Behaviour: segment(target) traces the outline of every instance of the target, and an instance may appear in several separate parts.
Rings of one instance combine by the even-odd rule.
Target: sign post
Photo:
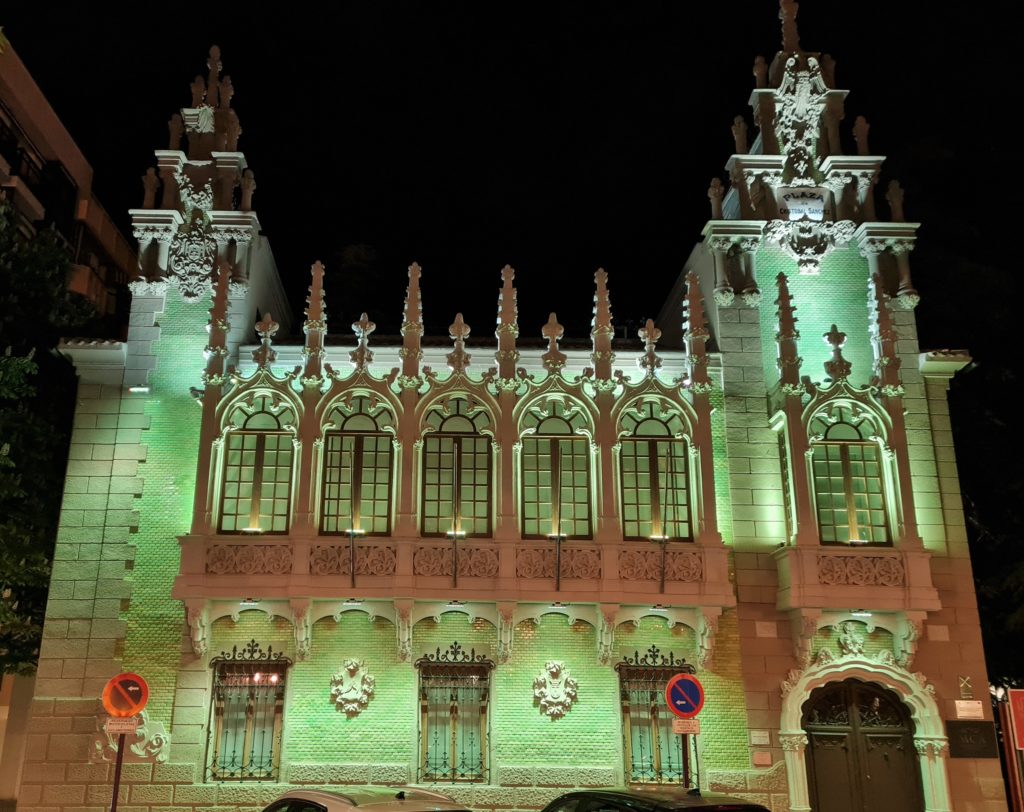
[[[673,730],[679,730],[682,742],[683,758],[683,784],[688,787],[690,783],[689,756],[689,735],[699,733],[699,722],[696,718],[704,706],[704,692],[702,684],[693,674],[680,673],[669,679],[665,689],[665,697],[668,708],[677,718],[674,723]],[[699,761],[696,766],[697,791],[699,792]]]
[[[102,696],[103,706],[110,716],[105,725],[106,732],[112,735],[116,733],[118,737],[112,800],[109,812],[117,812],[118,799],[126,734],[135,732],[139,723],[138,715],[148,703],[149,691],[148,684],[141,676],[130,673],[123,673],[114,677],[106,684]]]

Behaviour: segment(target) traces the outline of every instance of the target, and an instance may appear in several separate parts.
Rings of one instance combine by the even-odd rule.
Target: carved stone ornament
[[[310,553],[309,568],[310,574],[314,576],[341,575],[351,575],[351,569],[348,544],[324,544],[313,546]],[[357,575],[394,575],[397,560],[394,546],[377,545],[369,546],[357,545],[355,560]]]
[[[331,695],[336,705],[351,719],[365,709],[374,694],[375,686],[375,678],[367,672],[365,663],[362,659],[348,658],[344,662],[342,670],[333,676],[331,684]]]
[[[602,562],[600,549],[573,549],[563,546],[561,557],[560,577],[564,579],[575,579],[592,580],[600,578]],[[527,548],[516,551],[516,575],[521,578],[555,578],[556,550]]]
[[[256,575],[260,574],[279,575],[291,574],[293,555],[290,545],[222,544],[211,545],[207,552],[206,572],[217,575]]]
[[[577,700],[578,685],[577,680],[569,675],[569,671],[561,661],[548,661],[544,668],[534,680],[534,697],[539,700],[540,711],[553,719],[563,717]]]
[[[168,266],[169,276],[177,285],[183,299],[192,302],[209,295],[212,288],[212,274],[214,270],[217,253],[217,243],[210,233],[208,221],[204,213],[199,209],[194,209],[190,221],[179,228],[170,245]]]
[[[130,733],[126,738],[127,749],[125,755],[125,760],[131,762],[140,762],[165,763],[169,756],[171,737],[162,723],[151,720],[147,711],[143,710],[140,714],[140,723],[135,732],[133,741]],[[117,744],[115,736],[105,731],[106,716],[97,719],[97,730],[91,753],[91,761],[96,762],[114,762],[117,756]]]
[[[459,576],[492,578],[497,576],[499,563],[499,554],[497,550],[488,547],[466,548],[457,549],[458,572]],[[416,547],[413,560],[413,571],[415,575],[436,576],[450,576],[452,572],[452,555],[450,546]]]
[[[856,229],[856,224],[849,220],[830,222],[812,221],[806,218],[798,221],[770,220],[765,228],[765,240],[778,244],[797,263],[801,275],[819,275],[821,262],[825,256],[837,247],[844,245],[851,240]]]
[[[904,586],[906,578],[903,560],[898,556],[849,556],[821,554],[818,557],[818,580],[820,584],[828,586],[850,585],[859,586]]]
[[[646,580],[656,581],[660,579],[661,553],[657,551],[635,550],[624,550],[619,552],[619,577],[625,581]],[[683,551],[681,552],[668,552],[665,557],[665,581],[698,582],[703,579],[703,563],[700,551]]]
[[[843,655],[862,655],[864,651],[865,640],[865,636],[859,624],[847,621],[840,624],[838,628],[838,637],[837,642],[840,650]]]

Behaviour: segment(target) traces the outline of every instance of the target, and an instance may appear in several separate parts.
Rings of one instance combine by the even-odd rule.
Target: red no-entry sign
[[[699,714],[704,704],[704,690],[699,680],[691,674],[682,673],[674,676],[668,681],[665,691],[665,698],[669,710],[678,717],[682,719],[692,719]]]
[[[113,717],[124,718],[138,715],[146,706],[149,695],[149,686],[141,676],[131,673],[122,673],[112,678],[105,687],[102,696],[103,707]]]

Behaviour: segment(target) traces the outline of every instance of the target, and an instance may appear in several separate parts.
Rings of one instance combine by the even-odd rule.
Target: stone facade
[[[469,358],[462,314],[453,317],[450,352],[424,347],[422,313],[430,279],[410,266],[401,346],[375,345],[369,320],[352,325],[359,343],[353,352],[329,341],[322,265],[313,265],[302,347],[276,345],[281,288],[252,207],[252,176],[231,138],[238,125],[213,51],[209,75],[172,129],[171,149],[158,152],[165,194],[133,213],[142,258],[127,344],[67,344],[83,377],[20,804],[33,812],[98,812],[108,801],[111,749],[99,726],[102,685],[121,669],[143,673],[153,689],[144,727],[130,744],[121,799],[123,812],[256,809],[287,787],[356,783],[436,783],[473,808],[537,808],[564,789],[629,781],[647,725],[623,710],[627,667],[694,668],[707,691],[693,767],[702,788],[753,798],[776,812],[811,810],[805,704],[816,689],[850,680],[886,689],[906,709],[908,753],[928,812],[1005,809],[997,759],[951,757],[945,725],[970,686],[984,698],[987,684],[945,397],[948,378],[969,359],[960,352],[921,353],[917,345],[909,264],[914,224],[879,221],[870,196],[881,158],[870,156],[861,127],[858,156],[843,156],[834,128],[844,97],[822,73],[822,58],[795,45],[791,5],[783,2],[787,47],[761,75],[752,100],[757,121],[771,124],[729,161],[731,188],[711,185],[712,218],[660,320],[667,335],[682,322],[682,349],[658,349],[662,327],[648,322],[634,350],[614,345],[608,274],[597,271],[592,352],[562,351],[556,315],[542,329],[546,352],[519,350],[513,269],[502,270],[494,358]],[[280,741],[264,782],[227,779],[217,772],[221,664],[246,658],[256,683],[272,671],[286,680],[271,718]],[[484,700],[475,700],[482,767],[473,780],[440,782],[427,767],[429,701],[426,677],[432,667],[488,680]],[[350,419],[382,442],[359,470],[385,471],[381,493],[338,512],[335,532],[326,532],[331,475],[354,489],[357,465],[331,462],[331,445]],[[881,500],[874,512],[856,506],[850,470],[832,474],[847,490],[829,494],[818,464],[826,446],[851,457],[847,442],[874,461],[863,496]],[[536,440],[549,438],[564,483],[546,503],[529,477]],[[661,435],[650,467],[669,483],[663,491],[628,467],[630,443]],[[331,690],[347,660],[373,679],[347,711]],[[438,462],[437,437],[471,437],[473,462]],[[234,495],[231,466],[261,478],[246,502]],[[443,508],[445,475],[478,476]],[[242,347],[257,310],[259,344]],[[825,498],[846,499],[838,519],[826,511]],[[243,435],[263,462],[244,463]],[[638,532],[637,500],[650,512]]]

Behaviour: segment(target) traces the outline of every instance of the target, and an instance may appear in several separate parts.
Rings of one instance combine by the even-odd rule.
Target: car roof
[[[645,806],[649,809],[671,810],[676,809],[697,808],[719,804],[735,804],[738,810],[755,810],[764,808],[755,802],[728,796],[713,794],[691,794],[681,787],[668,785],[641,785],[630,787],[598,788],[567,793],[565,797],[569,796],[590,798],[601,797],[611,800],[628,801],[638,806]]]
[[[283,794],[273,802],[288,798],[313,801],[322,805],[328,802],[341,802],[357,807],[362,807],[377,804],[393,804],[397,806],[405,802],[416,802],[417,807],[438,810],[461,810],[466,808],[447,795],[430,790],[412,787],[353,786],[313,790],[294,790]]]

